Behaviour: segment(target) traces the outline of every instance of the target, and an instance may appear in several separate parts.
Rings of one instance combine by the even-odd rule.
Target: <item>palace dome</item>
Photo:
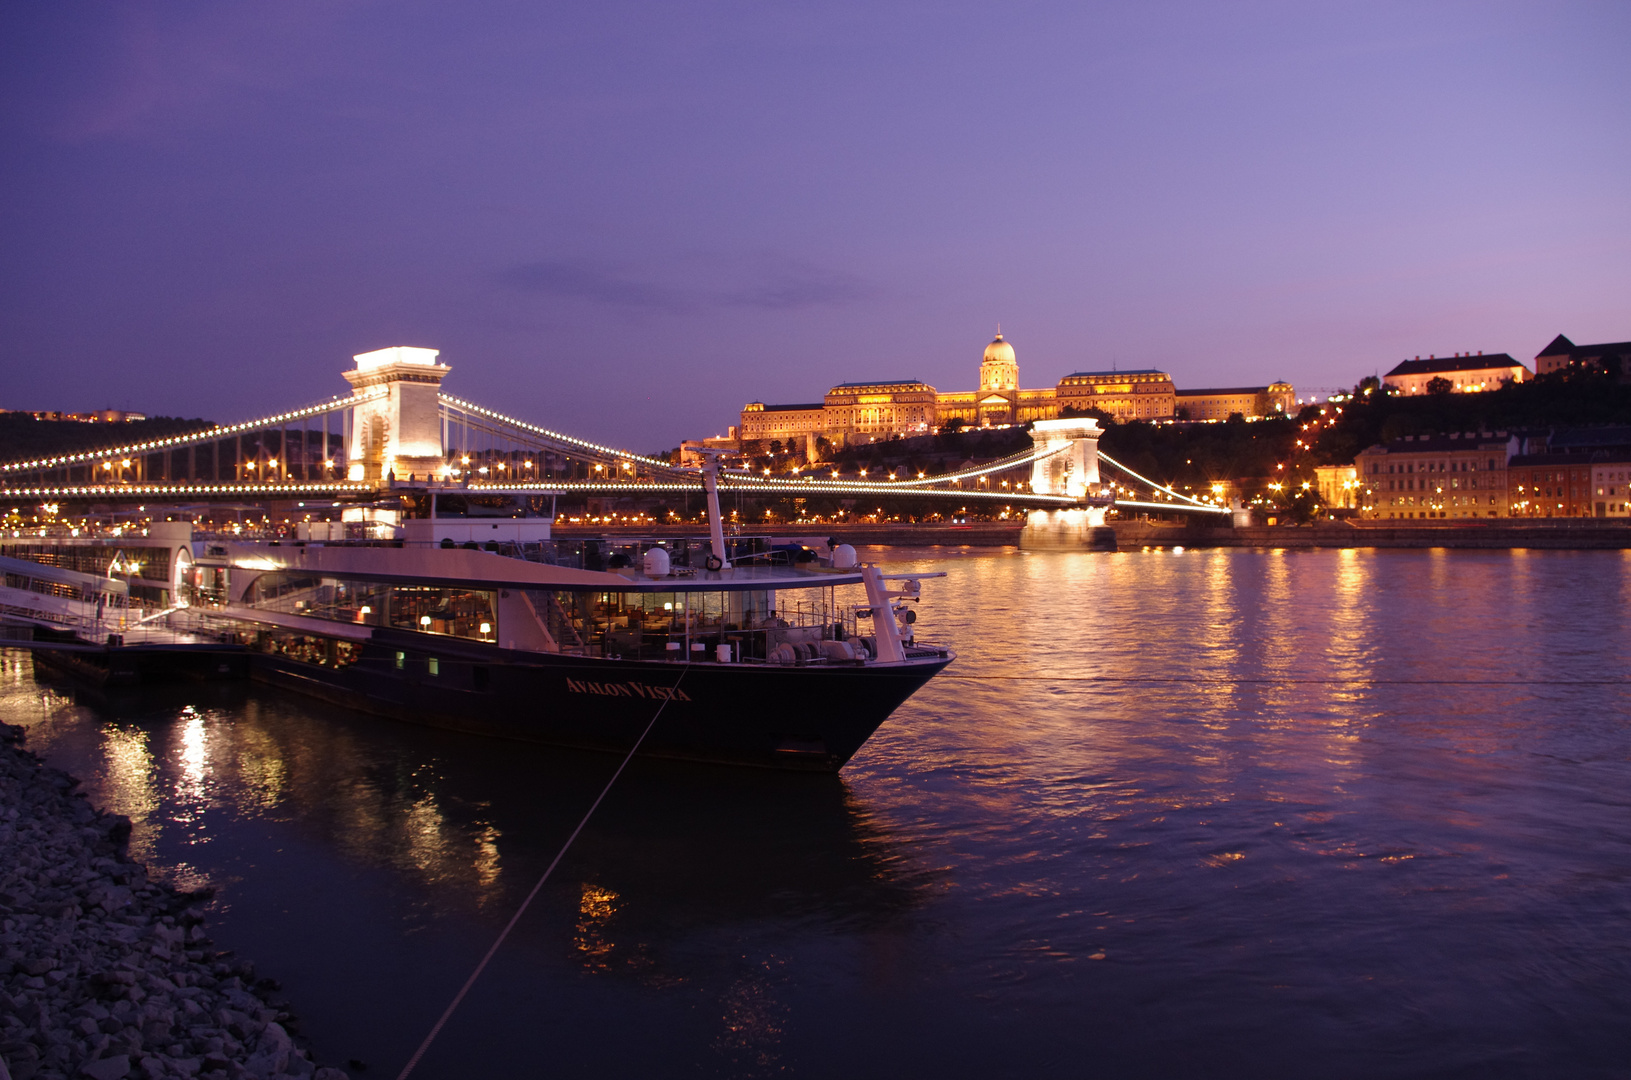
[[[994,340],[984,349],[983,362],[1000,362],[1015,363],[1015,355],[1013,347],[998,333]]]

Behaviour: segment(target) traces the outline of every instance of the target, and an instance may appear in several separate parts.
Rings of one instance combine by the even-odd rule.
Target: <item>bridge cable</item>
[[[224,426],[218,425],[188,432],[182,435],[156,438],[147,442],[122,446],[96,448],[84,451],[67,451],[53,458],[0,463],[0,472],[49,470],[102,458],[163,452],[219,441],[253,431],[276,429],[294,420],[307,420],[325,413],[336,412],[382,399],[388,395],[382,391],[370,391],[348,397],[335,397],[327,401],[298,407],[281,414],[276,414]]]
[[[1184,495],[1145,477],[1100,451],[1098,455],[1099,459],[1107,463],[1151,487],[1192,503],[1198,506],[1204,506],[1208,505],[1193,497]]]
[[[438,394],[439,404],[444,408],[451,408],[501,423],[574,449],[578,453],[600,454],[626,460],[638,461],[647,465],[672,470],[672,464],[643,455],[594,443],[537,426],[446,394]]]
[[[1001,471],[1048,458],[1067,451],[1068,445],[1051,450],[1022,452],[970,470],[915,479],[874,483],[862,480],[832,480],[813,478],[800,483],[809,485],[808,490],[845,491],[886,487],[890,490],[917,490],[933,484],[951,482]],[[790,482],[782,478],[765,477],[761,474],[740,470],[730,470],[726,475],[747,487],[755,483],[762,485],[773,485]]]
[[[524,900],[399,1074],[396,1080],[405,1080],[412,1072],[540,891],[652,730],[669,702],[673,700],[671,696],[664,698],[645,728]],[[676,691],[692,664],[687,661],[670,691]]]

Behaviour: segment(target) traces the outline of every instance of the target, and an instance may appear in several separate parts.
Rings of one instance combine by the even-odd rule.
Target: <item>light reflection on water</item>
[[[148,748],[148,732],[107,722],[101,726],[102,756],[105,762],[100,804],[112,812],[129,816],[133,825],[130,847],[131,858],[149,862],[153,857],[155,832],[149,827],[149,817],[161,804],[156,782],[153,757]]]
[[[897,566],[949,571],[924,587],[919,635],[956,645],[960,661],[900,710],[838,780],[643,762],[626,775],[425,1064],[425,1077],[524,1072],[542,1040],[557,1071],[631,1075],[1080,1075],[1084,1061],[1111,1075],[1307,1075],[1367,1076],[1616,1074],[1631,1053],[1620,1012],[1631,995],[1631,951],[1618,930],[1631,907],[1630,556],[1620,553],[1187,551],[1109,554],[893,553]],[[244,950],[288,985],[321,1049],[395,1070],[524,895],[616,762],[408,728],[257,689],[189,686],[91,708],[33,680],[26,658],[6,652],[0,708],[111,808],[133,816],[141,856],[180,881],[218,885],[217,938]]]

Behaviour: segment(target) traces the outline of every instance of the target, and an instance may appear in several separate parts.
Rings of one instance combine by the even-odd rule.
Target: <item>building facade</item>
[[[1601,518],[1622,518],[1631,517],[1631,454],[1614,455],[1618,460],[1593,461],[1592,469],[1593,516]]]
[[[1593,516],[1593,469],[1591,460],[1580,455],[1538,453],[1515,455],[1509,462],[1511,517],[1580,517]]]
[[[1621,425],[1559,430],[1529,437],[1511,461],[1513,513],[1518,516],[1545,517],[1627,517],[1627,476],[1631,474],[1631,426]]]
[[[967,427],[988,427],[1021,424],[1055,417],[1058,412],[1054,389],[1026,390],[1019,387],[1017,360],[1013,348],[999,332],[994,340],[986,346],[979,371],[979,389],[974,391],[938,393],[936,399],[937,427],[958,419]]]
[[[1098,412],[1119,420],[1165,421],[1176,418],[1180,395],[1167,372],[1151,369],[1072,372],[1049,389],[1021,389],[1016,353],[1000,332],[983,350],[977,390],[942,392],[921,380],[905,379],[844,383],[831,388],[820,403],[770,405],[752,401],[742,409],[739,428],[742,451],[763,454],[773,445],[802,447],[814,459],[818,438],[835,447],[927,434],[954,420],[969,428],[1009,426]],[[1289,383],[1277,382],[1265,387],[1186,392],[1203,398],[1191,419],[1223,419],[1235,411],[1252,418],[1295,412],[1295,392]]]
[[[792,441],[799,445],[813,437],[824,433],[826,424],[824,403],[817,403],[768,405],[754,401],[743,408],[739,429],[741,443],[762,443],[767,447],[772,441],[785,445]]]
[[[1355,457],[1362,517],[1385,519],[1423,519],[1485,517],[1631,517],[1631,426],[1551,430],[1472,432],[1406,437],[1365,450]]]
[[[935,429],[937,393],[933,386],[916,379],[839,384],[826,393],[823,405],[824,435],[831,441],[849,444],[870,442],[896,435],[904,436],[925,434]]]
[[[1297,408],[1294,388],[1288,382],[1278,381],[1262,387],[1203,389],[1177,391],[1175,397],[1175,413],[1179,418],[1194,421],[1225,420],[1236,412],[1248,420],[1276,415],[1296,415]]]
[[[1135,419],[1140,420],[1170,419],[1174,417],[1175,388],[1169,374],[1155,369],[1074,372],[1061,379],[1055,391],[1060,411],[1069,408],[1077,415],[1092,410],[1108,414],[1119,421]]]
[[[1424,394],[1429,392],[1429,384],[1435,379],[1443,379],[1450,384],[1452,392],[1468,393],[1498,389],[1506,380],[1521,383],[1533,377],[1529,369],[1505,353],[1485,355],[1479,354],[1457,354],[1451,358],[1430,357],[1425,360],[1419,357],[1399,363],[1383,377],[1383,384],[1396,388],[1400,394]]]
[[[1508,463],[1521,447],[1520,440],[1503,432],[1468,432],[1426,436],[1407,436],[1384,445],[1372,446],[1356,456],[1355,468],[1359,485],[1361,515],[1368,518],[1417,520],[1508,516],[1510,509],[1508,494]]]
[[[1560,334],[1535,357],[1535,371],[1537,375],[1582,368],[1611,368],[1617,370],[1621,382],[1631,382],[1631,342],[1624,342],[1577,346],[1564,335]]]

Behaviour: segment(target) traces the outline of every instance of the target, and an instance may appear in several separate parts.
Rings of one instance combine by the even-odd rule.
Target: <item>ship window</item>
[[[473,640],[492,640],[494,597],[492,591],[410,586],[394,586],[389,589],[389,602],[386,625],[433,634],[441,634]]]
[[[282,631],[272,631],[264,637],[263,646],[267,652],[304,663],[335,668],[345,668],[357,662],[360,651],[356,644],[324,637],[307,635]]]
[[[769,633],[790,627],[807,627],[818,633],[833,622],[835,606],[831,595],[778,603],[777,592],[765,590],[740,591],[696,591],[684,593],[528,592],[558,646],[566,652],[645,659],[670,659],[675,654],[668,645],[738,643],[743,656],[762,658]]]
[[[424,492],[414,492],[401,495],[401,511],[404,519],[421,520],[431,517],[434,496]]]
[[[381,584],[315,577],[289,572],[275,572],[261,575],[249,587],[244,601],[254,608],[292,613],[326,620],[371,625],[384,625],[389,599],[389,587]]]
[[[402,670],[405,666],[406,654],[402,651],[396,651],[394,659],[395,669]]]
[[[550,517],[550,500],[548,496],[500,495],[441,493],[436,496],[435,515],[439,518],[505,518]]]
[[[439,659],[435,657],[430,657],[427,661],[427,670],[429,675],[433,676],[439,676]]]

